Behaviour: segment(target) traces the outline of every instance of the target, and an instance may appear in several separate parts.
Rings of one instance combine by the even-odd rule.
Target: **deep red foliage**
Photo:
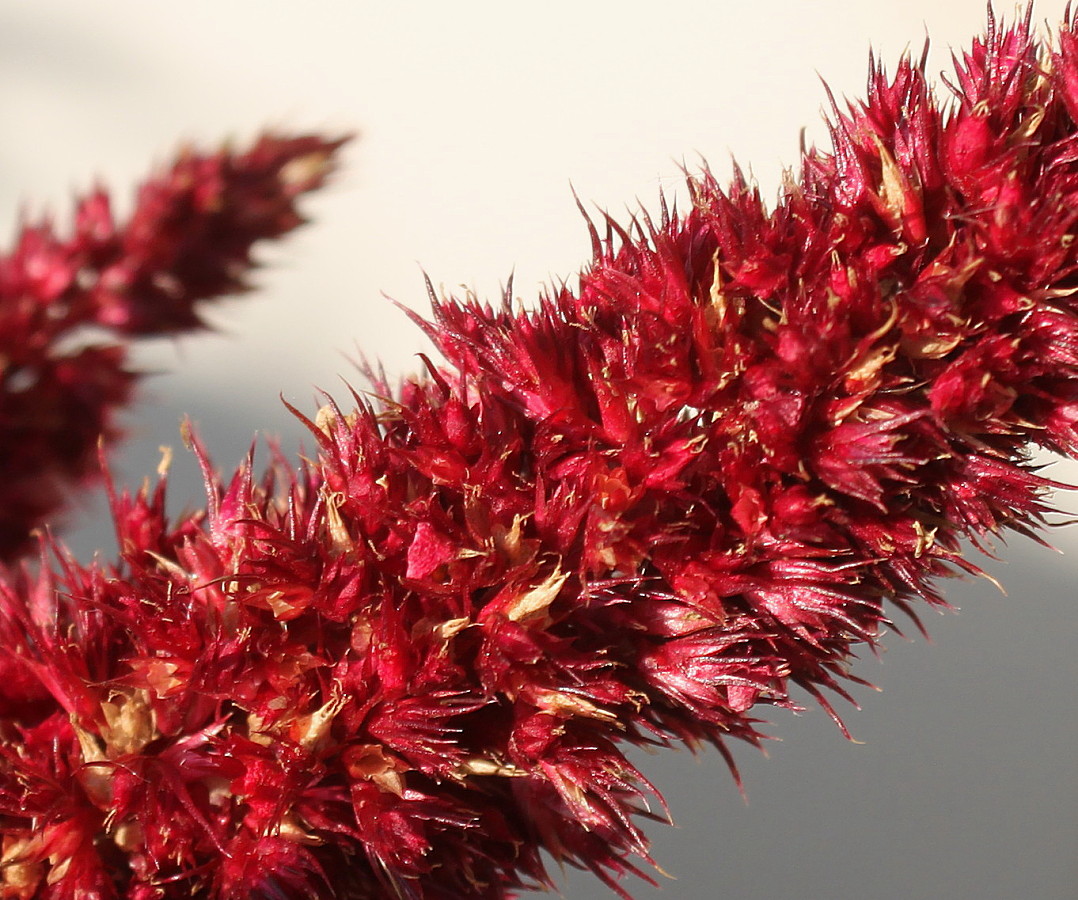
[[[789,687],[841,693],[853,652],[878,638],[891,605],[942,604],[935,579],[964,568],[958,541],[1009,529],[1031,533],[1047,509],[1048,482],[1031,470],[1030,447],[1078,451],[1078,24],[1067,21],[1053,53],[1032,38],[1028,21],[988,31],[959,62],[950,106],[932,97],[922,64],[904,58],[893,77],[872,66],[867,102],[834,113],[832,153],[810,151],[771,212],[741,177],[724,191],[709,174],[691,178],[692,209],[594,232],[594,258],[579,280],[525,312],[433,297],[434,318],[424,326],[448,361],[379,403],[356,396],[352,413],[329,402],[310,423],[319,458],[294,471],[281,459],[260,479],[249,464],[222,481],[204,458],[210,503],[204,513],[168,520],[163,487],[112,497],[122,556],[114,565],[79,565],[57,550],[55,565],[12,572],[0,595],[0,646],[9,676],[0,681],[0,822],[5,896],[27,900],[98,898],[507,898],[516,888],[549,883],[539,850],[615,884],[648,850],[637,823],[651,787],[622,754],[627,744],[758,742],[758,707],[790,704]]]
[[[173,334],[202,327],[197,306],[204,301],[247,289],[253,243],[283,235],[303,222],[295,207],[297,196],[322,184],[341,141],[309,136],[286,138],[267,135],[242,154],[225,149],[207,155],[187,149],[168,169],[152,177],[140,188],[132,215],[124,226],[113,221],[108,195],[99,188],[78,202],[72,236],[60,238],[48,222],[24,226],[10,255],[0,255],[0,558],[7,562],[29,549],[31,532],[55,513],[75,485],[98,472],[98,443],[116,438],[115,411],[129,401],[137,375],[125,368],[127,348],[116,339]]]

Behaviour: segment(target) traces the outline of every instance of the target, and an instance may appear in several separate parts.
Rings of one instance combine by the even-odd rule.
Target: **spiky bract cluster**
[[[21,676],[0,684],[4,707],[0,797],[5,892],[22,900],[98,898],[506,898],[515,887],[548,884],[539,850],[615,882],[647,848],[636,821],[649,786],[622,753],[629,743],[758,741],[756,708],[791,704],[790,686],[839,692],[854,650],[876,641],[887,622],[884,604],[942,603],[933,580],[960,568],[959,539],[1034,527],[1045,511],[1046,482],[1027,463],[1031,445],[1073,454],[1078,446],[1078,321],[1075,236],[1078,213],[1078,30],[1068,21],[1054,53],[1036,43],[1026,22],[988,32],[959,63],[951,104],[934,99],[921,66],[905,58],[892,78],[873,66],[867,102],[834,115],[832,153],[809,152],[772,212],[740,177],[724,191],[709,174],[691,179],[692,209],[606,230],[577,289],[563,288],[529,312],[437,298],[427,330],[448,362],[377,405],[358,398],[353,413],[328,403],[310,425],[319,459],[294,474],[280,460],[263,481],[248,466],[221,482],[206,463],[210,502],[205,514],[168,522],[162,489],[113,499],[123,558],[111,568],[61,563],[11,580],[0,603],[0,645]]]
[[[140,188],[133,213],[123,226],[114,222],[108,195],[99,188],[78,202],[72,236],[62,239],[48,222],[23,227],[13,252],[0,256],[0,560],[10,561],[28,549],[31,532],[55,514],[75,485],[97,472],[98,442],[116,438],[115,412],[130,400],[136,377],[125,365],[129,338],[172,334],[203,327],[197,306],[204,301],[247,289],[252,246],[260,240],[279,237],[303,222],[294,205],[299,195],[324,183],[332,155],[342,142],[311,136],[290,138],[266,136],[241,154],[224,149],[207,155],[190,150]]]

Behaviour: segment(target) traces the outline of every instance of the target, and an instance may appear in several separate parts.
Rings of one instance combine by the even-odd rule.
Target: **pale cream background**
[[[212,318],[225,334],[160,344],[139,353],[140,365],[169,372],[147,383],[146,402],[130,419],[134,440],[117,466],[129,482],[153,470],[159,442],[174,442],[179,415],[189,411],[222,464],[232,466],[256,429],[282,434],[289,450],[299,433],[277,400],[278,393],[311,410],[315,385],[338,391],[355,343],[384,359],[391,373],[411,371],[425,342],[384,294],[423,309],[422,269],[450,288],[463,283],[491,297],[512,270],[522,298],[578,269],[590,248],[569,185],[588,203],[622,216],[639,201],[653,209],[659,188],[678,194],[681,162],[693,169],[702,154],[724,173],[731,153],[752,169],[770,196],[783,166],[795,163],[800,130],[823,143],[821,74],[839,95],[860,97],[870,45],[891,65],[907,46],[919,54],[926,31],[932,35],[934,73],[985,23],[982,0],[910,0],[900,3],[689,0],[660,2],[374,2],[191,0],[177,4],[127,0],[8,0],[0,5],[0,207],[10,222],[23,201],[66,214],[70,193],[99,175],[124,197],[151,160],[164,160],[180,138],[211,143],[230,135],[244,141],[262,126],[362,131],[335,186],[307,206],[318,222],[269,254],[260,293],[219,307]],[[892,639],[886,667],[865,659],[860,672],[888,688],[881,697],[861,690],[865,711],[848,716],[862,747],[845,743],[820,713],[777,717],[772,760],[738,747],[751,804],[744,807],[713,753],[700,766],[669,752],[645,767],[668,794],[681,830],[654,828],[659,862],[679,878],[662,895],[673,898],[1044,898],[1078,897],[1078,806],[1074,564],[1016,543],[1013,565],[991,567],[1012,589],[1006,601],[985,583],[958,587],[963,616],[930,620],[937,646]],[[108,543],[98,502],[88,501],[72,538],[80,553]],[[198,502],[193,467],[184,459],[176,466],[177,503]],[[609,896],[587,878],[573,877],[564,889],[571,899]],[[1065,4],[1057,0],[1037,5],[1037,20],[1058,21]],[[1056,543],[1078,551],[1078,541],[1061,532]]]

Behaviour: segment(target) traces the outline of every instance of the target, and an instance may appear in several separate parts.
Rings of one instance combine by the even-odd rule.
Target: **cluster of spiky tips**
[[[1053,50],[1033,38],[1028,21],[990,30],[959,61],[950,102],[935,99],[921,65],[905,58],[892,78],[873,65],[867,102],[834,113],[832,153],[809,151],[771,212],[741,177],[723,190],[710,175],[690,178],[691,209],[594,233],[594,257],[575,288],[564,287],[527,311],[438,298],[425,328],[447,361],[382,401],[357,396],[353,412],[329,403],[309,421],[319,457],[295,470],[280,458],[262,478],[249,465],[221,480],[204,459],[210,504],[203,513],[169,521],[162,486],[112,498],[122,557],[112,566],[59,562],[10,574],[0,596],[1,699],[0,816],[3,896],[21,900],[89,898],[508,898],[518,889],[551,884],[541,854],[591,870],[622,894],[619,878],[649,856],[638,822],[651,787],[623,754],[631,744],[758,742],[758,706],[789,706],[794,684],[820,699],[841,689],[854,651],[878,640],[892,608],[942,604],[935,579],[974,566],[959,557],[959,542],[1011,529],[1029,534],[1045,514],[1047,482],[1028,463],[1032,445],[1071,455],[1078,449],[1078,29],[1068,20]]]
[[[185,150],[173,164],[141,185],[131,217],[121,227],[114,218],[107,193],[99,188],[78,202],[73,236],[61,238],[48,220],[22,227],[15,250],[0,257],[0,561],[11,562],[33,546],[33,530],[51,521],[77,485],[99,474],[98,443],[111,443],[117,435],[116,412],[130,400],[137,376],[126,367],[129,339],[175,334],[204,328],[197,306],[216,297],[247,290],[252,248],[257,241],[279,237],[303,222],[295,207],[300,194],[323,184],[340,141],[311,136],[285,138],[266,135],[244,152]]]

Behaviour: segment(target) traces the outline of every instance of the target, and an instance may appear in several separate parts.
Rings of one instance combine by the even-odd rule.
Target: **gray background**
[[[784,166],[795,163],[800,128],[823,143],[821,74],[840,96],[861,97],[869,46],[891,65],[906,46],[918,54],[926,31],[933,36],[933,73],[985,23],[981,0],[892,4],[824,2],[545,2],[370,3],[191,0],[182,4],[105,0],[8,0],[0,5],[1,208],[13,223],[20,206],[66,215],[71,192],[100,177],[123,198],[151,160],[164,160],[179,140],[247,139],[261,125],[363,131],[336,186],[307,205],[318,223],[264,256],[263,291],[214,311],[218,333],[142,348],[137,363],[155,371],[128,421],[132,437],[116,464],[119,480],[132,483],[153,472],[161,443],[176,444],[179,416],[189,412],[220,465],[232,467],[257,431],[278,435],[291,451],[301,435],[277,399],[279,393],[310,411],[316,385],[339,391],[355,344],[382,358],[392,374],[412,371],[425,342],[382,293],[423,310],[422,269],[451,290],[463,284],[492,297],[512,269],[522,298],[576,269],[588,257],[588,239],[570,195],[570,182],[585,201],[620,215],[640,200],[652,209],[658,190],[679,191],[681,162],[693,169],[703,154],[721,174],[731,153],[751,168],[770,197]],[[769,757],[735,747],[750,802],[742,802],[717,754],[663,753],[640,764],[668,797],[679,828],[652,827],[656,859],[675,877],[661,892],[631,884],[637,897],[703,898],[1078,898],[1078,767],[1075,762],[1078,619],[1074,609],[1075,532],[1059,528],[1050,537],[1071,559],[1017,540],[987,567],[1010,591],[1006,598],[986,582],[955,583],[947,593],[962,615],[927,616],[935,643],[888,638],[884,666],[866,657],[859,672],[885,690],[857,692],[865,708],[845,717],[860,745],[846,742],[821,711],[775,715]],[[82,557],[110,544],[99,496],[90,496],[68,521],[71,541]],[[194,465],[180,453],[172,495],[176,508],[200,502]],[[570,873],[563,883],[566,897],[599,900],[611,895],[589,877]],[[1064,3],[1038,3],[1037,20],[1058,21]],[[1075,468],[1056,466],[1051,473],[1075,479]]]

